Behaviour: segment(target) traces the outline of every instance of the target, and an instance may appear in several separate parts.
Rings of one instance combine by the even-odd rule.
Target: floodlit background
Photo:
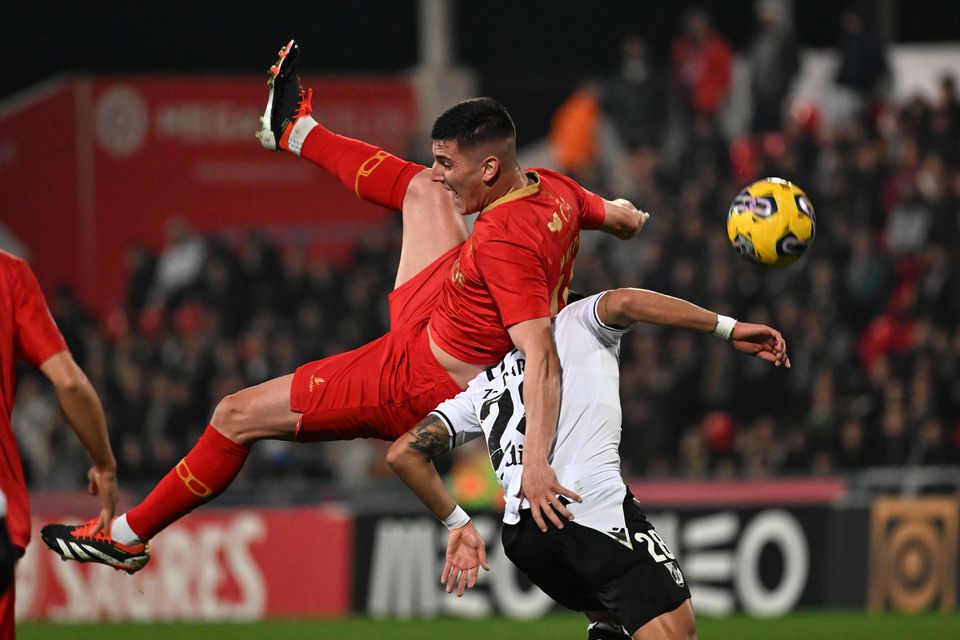
[[[623,473],[683,565],[707,637],[790,634],[897,637],[895,623],[819,610],[928,612],[907,626],[918,637],[940,637],[957,627],[960,413],[960,5],[952,2],[719,1],[715,2],[481,2],[382,0],[363,3],[317,2],[291,7],[242,1],[153,7],[121,2],[21,3],[4,7],[0,96],[0,247],[30,260],[69,345],[104,400],[124,493],[120,508],[133,506],[193,445],[222,396],[294,370],[301,363],[356,347],[382,334],[400,245],[400,215],[360,202],[334,179],[304,161],[263,151],[253,136],[266,94],[265,71],[288,38],[300,40],[305,81],[314,88],[314,115],[329,127],[429,165],[428,129],[435,116],[461,98],[491,94],[514,114],[523,164],[561,169],[606,198],[625,197],[652,214],[643,235],[626,243],[584,232],[573,288],[588,293],[622,285],[655,289],[738,318],[771,324],[785,333],[793,366],[788,372],[746,359],[711,337],[644,327],[625,338],[622,355]],[[302,634],[384,634],[403,629],[426,638],[467,627],[488,635],[582,637],[584,626],[537,591],[503,557],[497,538],[500,497],[482,448],[469,448],[439,463],[461,504],[478,515],[495,563],[477,591],[458,601],[438,589],[444,531],[388,472],[381,442],[353,441],[320,445],[261,442],[229,492],[156,538],[152,565],[134,577],[59,562],[35,540],[18,568],[18,618],[25,638],[109,632],[184,638],[204,621],[261,621],[226,633],[268,637],[284,618],[310,619]],[[37,522],[93,517],[97,502],[80,494],[87,462],[38,372],[21,371],[14,419]],[[764,175],[785,177],[804,188],[817,210],[817,238],[804,260],[782,271],[760,270],[737,256],[724,235],[728,203],[744,185]],[[142,622],[145,627],[64,627],[89,621]]]

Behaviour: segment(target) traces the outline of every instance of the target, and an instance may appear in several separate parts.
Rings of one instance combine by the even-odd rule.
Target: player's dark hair
[[[434,141],[454,141],[460,149],[469,149],[488,142],[509,139],[516,139],[516,129],[508,111],[497,101],[487,96],[463,101],[450,108],[437,118],[432,129],[431,136]]]

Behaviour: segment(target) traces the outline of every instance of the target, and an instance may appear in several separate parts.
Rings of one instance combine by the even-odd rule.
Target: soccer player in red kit
[[[291,40],[272,69],[267,107],[258,136],[266,148],[286,150],[318,163],[364,199],[403,212],[403,239],[395,289],[390,295],[390,332],[359,349],[304,365],[294,373],[242,391],[221,401],[200,441],[142,503],[113,522],[112,537],[100,536],[102,554],[123,561],[133,545],[144,554],[146,541],[181,516],[222,492],[236,477],[254,441],[266,438],[312,441],[373,437],[393,440],[516,345],[527,354],[527,438],[532,448],[526,496],[559,522],[553,508],[568,516],[556,493],[571,493],[559,486],[545,459],[559,409],[559,365],[552,339],[550,319],[564,305],[581,228],[597,228],[625,238],[634,236],[647,216],[625,201],[608,202],[550,170],[524,171],[517,165],[514,124],[503,107],[487,97],[456,104],[436,120],[432,133],[435,163],[431,169],[402,160],[362,142],[333,134],[310,117],[310,94],[302,89],[296,67],[298,50]],[[93,525],[49,525],[41,534],[54,552]],[[462,215],[481,212],[469,239]],[[541,439],[542,466],[536,465],[537,436]],[[80,559],[103,563],[102,557]]]
[[[6,528],[16,557],[22,556],[30,538],[29,504],[23,471],[10,421],[16,386],[15,360],[19,359],[37,367],[52,382],[63,413],[93,461],[93,465],[88,474],[90,492],[100,497],[102,505],[100,516],[93,523],[91,530],[110,526],[117,501],[116,463],[109,443],[103,410],[95,390],[74,360],[49,312],[34,274],[24,260],[0,250],[0,453],[0,489],[6,498]],[[14,585],[12,581],[0,596],[0,640],[15,638],[14,607]],[[79,537],[76,543],[82,548],[86,541]],[[73,553],[85,553],[74,549]]]

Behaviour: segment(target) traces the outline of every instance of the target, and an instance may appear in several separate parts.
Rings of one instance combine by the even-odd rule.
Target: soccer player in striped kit
[[[570,304],[557,317],[552,327],[563,371],[561,412],[547,455],[560,485],[574,488],[558,511],[568,522],[553,520],[553,526],[534,510],[520,483],[527,454],[526,386],[527,358],[518,348],[471,381],[464,392],[444,402],[406,434],[397,439],[388,453],[388,463],[429,509],[450,528],[446,561],[441,580],[459,595],[475,584],[480,566],[486,568],[485,545],[467,515],[449,495],[430,459],[474,438],[485,438],[492,466],[506,494],[502,540],[507,556],[543,591],[568,608],[585,612],[590,621],[589,640],[606,640],[628,636],[638,640],[696,638],[690,592],[676,558],[646,518],[621,478],[619,453],[621,414],[619,391],[619,358],[621,337],[641,321],[715,333],[738,350],[780,366],[790,366],[783,337],[769,326],[736,322],[679,299],[635,288],[607,291]]]

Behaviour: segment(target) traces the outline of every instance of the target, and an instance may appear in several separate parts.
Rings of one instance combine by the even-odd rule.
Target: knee
[[[422,202],[429,198],[433,198],[436,193],[443,191],[441,184],[432,181],[430,169],[423,169],[411,177],[406,187],[405,198],[409,198],[415,202]]]
[[[227,396],[218,403],[213,413],[211,425],[224,436],[239,444],[248,445],[256,439],[252,437],[251,430],[252,426],[250,400],[245,393],[241,391]]]
[[[452,199],[439,182],[434,182],[431,178],[430,169],[426,169],[413,176],[407,186],[403,200],[403,209],[405,213],[412,212],[425,212],[432,216],[436,216],[438,211],[446,211],[453,212]]]

